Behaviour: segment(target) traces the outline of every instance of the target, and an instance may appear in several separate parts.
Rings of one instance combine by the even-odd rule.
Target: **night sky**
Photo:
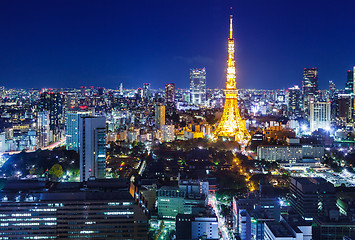
[[[319,89],[328,89],[328,80],[334,80],[338,88],[344,88],[346,80],[346,71],[355,65],[355,0],[325,0],[257,0],[253,1],[193,0],[99,0],[71,1],[1,0],[0,5],[0,85],[10,88],[25,88],[99,86],[116,89],[122,81],[124,88],[139,88],[146,82],[152,83],[152,88],[161,88],[167,83],[174,82],[177,87],[185,88],[189,87],[189,68],[206,67],[208,88],[223,88],[225,84],[225,72],[227,56],[227,43],[229,22],[229,7],[233,6],[235,38],[237,45],[236,57],[237,63],[237,87],[242,88],[277,89],[290,87],[296,84],[301,85],[303,68],[308,67],[319,67]]]

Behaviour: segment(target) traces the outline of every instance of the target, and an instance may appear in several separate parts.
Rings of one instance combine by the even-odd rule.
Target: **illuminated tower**
[[[227,77],[225,95],[225,102],[223,114],[221,119],[216,129],[213,134],[212,139],[216,140],[219,137],[223,137],[231,139],[236,141],[240,143],[244,142],[248,142],[251,138],[249,132],[247,131],[245,121],[241,119],[240,115],[237,101],[237,97],[238,91],[236,87],[236,74],[234,54],[234,43],[232,21],[232,15],[230,15],[230,35],[228,41],[228,50],[227,73]]]

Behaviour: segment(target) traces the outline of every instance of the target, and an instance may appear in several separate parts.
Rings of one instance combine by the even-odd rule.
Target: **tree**
[[[51,168],[48,173],[50,177],[56,179],[56,180],[60,179],[63,174],[63,169],[61,165],[59,164],[54,164]]]

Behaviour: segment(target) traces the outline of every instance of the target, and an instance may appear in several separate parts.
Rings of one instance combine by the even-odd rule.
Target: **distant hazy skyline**
[[[237,87],[267,89],[287,88],[296,85],[301,86],[303,69],[307,67],[317,67],[319,71],[319,89],[328,89],[328,80],[333,80],[338,88],[344,88],[346,80],[346,71],[355,66],[355,23],[354,18],[355,0],[332,1],[280,0],[232,1],[210,0],[187,0],[117,1],[113,0],[97,1],[70,0],[54,1],[39,1],[15,0],[0,2],[0,85],[11,88],[59,88],[87,86],[117,88],[122,81],[124,88],[141,88],[144,82],[149,82],[154,89],[163,88],[166,83],[174,82],[177,88],[189,88],[189,68],[206,67],[208,88],[223,88],[225,84],[229,11],[229,6],[233,7],[235,37],[236,41]]]

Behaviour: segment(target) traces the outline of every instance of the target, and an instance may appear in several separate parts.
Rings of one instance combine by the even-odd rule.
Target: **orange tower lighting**
[[[246,143],[250,141],[251,137],[246,127],[245,119],[243,121],[240,115],[238,106],[237,97],[238,91],[236,87],[236,72],[234,55],[235,51],[235,45],[233,35],[233,26],[232,24],[233,16],[231,13],[230,18],[230,35],[228,41],[228,50],[227,73],[226,80],[225,101],[223,113],[222,117],[215,130],[212,135],[212,140],[216,140],[220,137],[225,138],[236,141],[240,143]]]

